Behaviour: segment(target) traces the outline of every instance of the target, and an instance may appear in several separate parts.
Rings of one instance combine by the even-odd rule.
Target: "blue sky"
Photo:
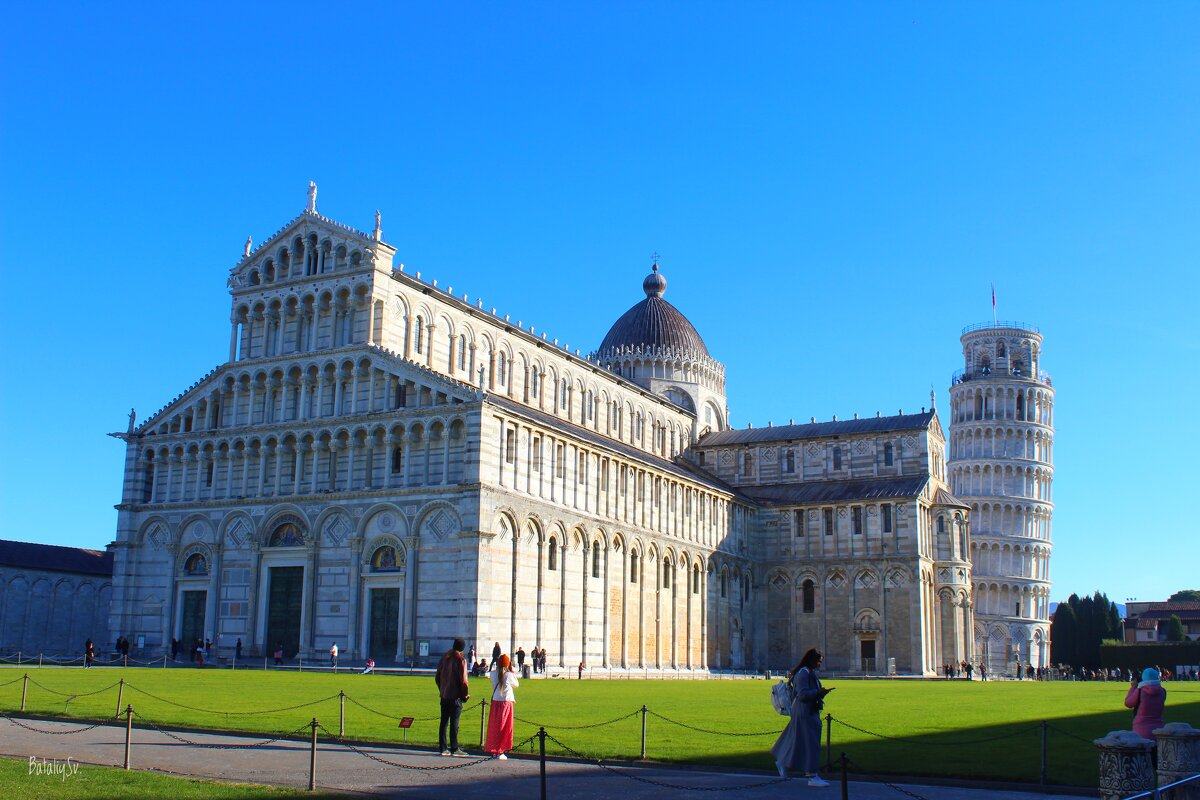
[[[97,547],[113,539],[124,447],[104,434],[158,409],[227,356],[229,304],[225,281],[248,233],[260,242],[302,210],[308,180],[318,181],[321,213],[369,231],[376,207],[401,262],[587,352],[634,301],[655,250],[670,284],[666,297],[690,317],[726,370],[734,425],[918,410],[933,387],[944,410],[950,374],[961,365],[960,328],[991,318],[990,285],[995,283],[1000,317],[1038,324],[1057,394],[1053,599],[1100,589],[1114,599],[1155,599],[1200,582],[1196,518],[1191,506],[1200,342],[1194,316],[1200,187],[1200,8],[1193,4],[910,4],[692,3],[345,5],[289,3],[107,9],[94,5],[10,8],[0,40],[0,253],[7,302],[0,318],[3,538]]]

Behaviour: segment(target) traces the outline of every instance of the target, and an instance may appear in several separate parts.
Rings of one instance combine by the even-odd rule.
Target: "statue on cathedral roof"
[[[317,186],[314,181],[310,181],[308,186],[307,197],[306,211],[310,213],[316,214]]]

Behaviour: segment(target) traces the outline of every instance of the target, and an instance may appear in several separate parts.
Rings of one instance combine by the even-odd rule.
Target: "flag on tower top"
[[[997,324],[996,313],[996,298],[995,293],[994,282],[991,286],[991,299],[993,311],[993,322],[994,328]]]

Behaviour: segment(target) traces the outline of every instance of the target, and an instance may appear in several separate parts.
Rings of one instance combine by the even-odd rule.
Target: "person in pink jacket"
[[[1140,684],[1136,679],[1132,682],[1124,702],[1126,707],[1134,710],[1133,730],[1140,736],[1154,742],[1153,730],[1164,726],[1163,712],[1167,691],[1161,686],[1159,671],[1153,668],[1146,668],[1143,672]]]

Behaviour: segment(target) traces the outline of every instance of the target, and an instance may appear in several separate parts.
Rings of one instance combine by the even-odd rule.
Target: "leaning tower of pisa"
[[[961,334],[965,366],[952,376],[949,472],[954,493],[972,508],[970,518],[975,620],[975,653],[992,675],[1012,675],[1016,664],[1041,666],[1049,664],[1049,613],[1053,456],[1053,390],[1050,377],[1041,367],[1042,337],[1036,327],[1024,323],[1002,322],[968,326]]]

